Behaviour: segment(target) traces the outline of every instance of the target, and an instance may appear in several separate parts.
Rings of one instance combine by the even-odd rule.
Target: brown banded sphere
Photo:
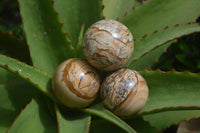
[[[112,112],[120,116],[129,116],[134,114],[141,110],[147,101],[149,92],[147,84],[143,77],[140,74],[133,70],[127,69],[121,69],[109,75],[105,80],[104,80],[100,90],[100,94],[104,104],[106,108],[110,109]]]
[[[86,32],[84,37],[83,46],[83,52],[86,58],[91,65],[100,70],[109,71],[118,69],[125,65],[130,58],[132,54],[134,46],[133,39],[133,37],[131,33],[126,26],[119,22],[114,20],[102,20],[93,24]]]
[[[93,102],[97,95],[100,85],[100,78],[95,70],[85,61],[81,59],[76,58],[72,58],[72,59],[67,60],[60,64],[56,70],[52,81],[53,89],[54,93],[60,102],[66,106],[74,108],[80,108],[88,106],[89,104]]]

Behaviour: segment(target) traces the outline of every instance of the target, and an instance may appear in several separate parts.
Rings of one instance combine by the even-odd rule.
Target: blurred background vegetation
[[[181,71],[189,71],[195,73],[199,73],[200,71],[200,33],[196,33],[181,38],[179,39],[169,47],[165,53],[161,56],[157,63],[156,62],[152,68],[153,70],[157,69],[161,69],[163,71],[168,71],[172,70]],[[26,44],[26,40],[20,15],[19,8],[17,0],[1,0],[0,3],[0,31],[6,31],[14,35],[19,39],[25,42]],[[177,126],[175,125],[166,130],[165,133],[171,132],[170,133],[176,132],[177,128]],[[136,4],[138,6],[140,1],[142,0],[138,0]],[[200,16],[196,21],[196,22],[200,22]]]
[[[0,31],[7,31],[12,34],[16,36],[19,39],[25,41],[23,42],[27,41],[25,39],[25,35],[23,31],[23,27],[20,15],[19,8],[17,0],[1,0],[0,3]]]

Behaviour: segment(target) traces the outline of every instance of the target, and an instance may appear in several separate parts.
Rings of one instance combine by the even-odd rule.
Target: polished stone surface
[[[146,82],[142,76],[140,74],[133,70],[127,69],[121,69],[117,71],[108,76],[103,82],[100,90],[100,94],[104,104],[106,108],[110,109],[112,111],[116,114],[120,116],[128,116],[133,114],[139,111],[145,104],[148,98],[148,87]]]
[[[126,26],[117,21],[113,20],[102,20],[93,24],[86,32],[84,37],[83,46],[83,52],[86,58],[89,62],[92,65],[96,68],[101,70],[108,71],[115,70],[121,68],[130,58],[132,54],[134,46],[133,39],[133,37],[131,33]]]
[[[95,70],[84,60],[76,58],[72,58],[63,62],[57,69],[54,75],[53,80],[53,89],[55,94],[60,101],[67,106],[71,107],[82,106],[86,106],[88,101],[89,103],[94,100],[94,99],[97,95],[100,85],[100,78]]]

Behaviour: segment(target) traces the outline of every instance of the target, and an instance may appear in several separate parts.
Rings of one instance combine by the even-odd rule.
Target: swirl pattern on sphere
[[[126,26],[116,21],[112,20],[101,20],[92,25],[86,32],[84,37],[83,46],[83,51],[86,58],[89,62],[92,65],[98,69],[107,71],[114,70],[115,70],[123,66],[130,58],[132,54],[133,50],[133,38],[131,33]]]

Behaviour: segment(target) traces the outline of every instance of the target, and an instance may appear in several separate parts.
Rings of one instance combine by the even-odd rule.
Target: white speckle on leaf
[[[23,70],[19,69],[19,73],[20,72]]]
[[[47,35],[47,32],[44,32],[44,35]]]

